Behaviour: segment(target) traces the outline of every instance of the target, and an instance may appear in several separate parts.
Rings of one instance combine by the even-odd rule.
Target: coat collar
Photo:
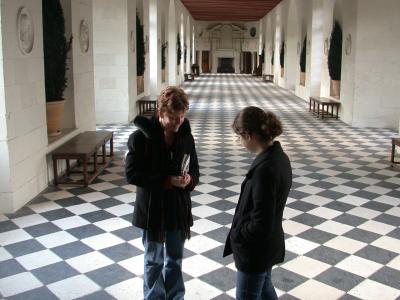
[[[136,127],[143,132],[144,135],[149,139],[153,139],[157,137],[161,134],[162,130],[162,128],[157,116],[152,116],[154,117],[149,118],[142,116],[136,116],[133,122]],[[185,118],[184,122],[182,124],[179,128],[178,133],[180,135],[184,135],[189,134],[191,133],[191,129],[189,121]]]
[[[265,150],[259,154],[257,155],[252,164],[250,167],[249,171],[247,172],[246,177],[247,178],[251,177],[254,171],[258,165],[265,161],[269,159],[272,154],[275,153],[281,152],[283,151],[280,143],[281,142],[275,141],[272,145]]]

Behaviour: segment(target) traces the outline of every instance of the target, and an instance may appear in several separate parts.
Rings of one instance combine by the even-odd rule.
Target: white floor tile
[[[359,241],[342,236],[338,236],[326,242],[324,245],[328,247],[348,253],[352,254],[367,246],[367,244]]]
[[[75,196],[71,193],[67,191],[62,190],[60,191],[43,194],[43,196],[50,200],[58,200],[67,198],[72,197],[74,197]]]
[[[385,249],[396,253],[400,254],[400,244],[399,240],[391,237],[385,236],[383,236],[371,243],[371,245]]]
[[[224,293],[220,290],[198,279],[193,279],[185,283],[186,292],[185,295],[185,299],[189,299],[204,300],[212,299]]]
[[[322,218],[328,219],[332,219],[342,214],[343,213],[336,210],[324,207],[318,207],[314,209],[313,209],[307,212],[310,214],[321,217]]]
[[[118,264],[120,265],[132,273],[133,273],[138,276],[140,276],[144,274],[144,254],[142,254],[119,262]]]
[[[350,214],[367,219],[372,219],[376,217],[381,214],[381,212],[370,209],[363,207],[357,207],[348,211],[347,213]]]
[[[83,226],[89,224],[89,222],[79,216],[71,216],[73,217],[69,217],[52,221],[55,225],[64,230],[68,230],[69,229],[78,227]]]
[[[336,266],[336,267],[341,269],[358,275],[366,278],[368,277],[377,271],[382,267],[384,267],[380,264],[363,258],[356,256],[352,255],[339,262]]]
[[[211,272],[222,267],[222,265],[213,260],[212,260],[201,255],[195,255],[188,258],[185,258],[182,263],[182,268],[183,272],[192,276],[193,277],[199,277],[204,274]]]
[[[57,232],[41,236],[36,239],[39,242],[47,248],[51,248],[77,241],[77,238],[67,232],[63,231],[58,231],[60,232]]]
[[[297,254],[302,255],[318,247],[320,245],[319,244],[312,242],[306,240],[298,237],[292,237],[288,239],[287,239],[285,245],[286,243],[286,249],[292,252]]]
[[[333,221],[332,220],[328,220],[328,221],[322,223],[314,227],[317,229],[328,232],[333,234],[340,235],[341,235],[353,229],[351,226]]]
[[[390,225],[372,220],[369,220],[364,223],[358,226],[358,228],[376,233],[382,235],[386,235],[397,227]]]
[[[195,220],[193,225],[190,230],[199,234],[203,234],[210,231],[214,230],[221,227],[221,225],[212,221],[205,219],[199,219]]]
[[[48,220],[40,215],[36,214],[31,214],[33,215],[30,215],[14,219],[13,218],[13,222],[21,228],[29,227],[32,226],[45,223],[49,221]]]
[[[282,223],[284,231],[284,232],[291,235],[297,235],[311,228],[310,226],[290,220],[286,220]]]
[[[91,202],[105,199],[109,197],[109,196],[101,192],[93,192],[89,193],[78,195],[78,197],[87,202]]]
[[[99,250],[113,246],[123,243],[124,243],[124,240],[110,233],[105,233],[101,234],[82,239],[82,242],[90,247],[95,250]]]
[[[11,244],[27,240],[32,238],[32,236],[22,229],[16,229],[14,230],[8,231],[1,233],[0,234],[0,244],[1,246],[5,246]]]
[[[116,299],[126,300],[131,299],[143,299],[143,279],[138,277],[135,277],[135,278],[124,281],[106,288],[105,291],[111,295]]]
[[[130,192],[132,193],[127,193],[113,197],[114,198],[125,203],[130,203],[136,200],[136,192]]]
[[[300,299],[315,300],[322,300],[320,299],[331,300],[338,299],[345,294],[345,292],[329,286],[320,282],[313,280],[309,280],[304,283],[291,290],[289,294]]]
[[[45,266],[61,261],[61,258],[59,257],[51,251],[49,250],[44,250],[40,251],[21,256],[17,257],[16,259],[25,269],[30,270],[31,270]]]
[[[43,286],[43,284],[34,276],[31,273],[26,272],[20,273],[15,275],[3,278],[0,279],[0,292],[3,297],[8,297]]]
[[[88,272],[113,264],[114,262],[110,259],[104,255],[98,252],[92,252],[85,254],[68,259],[66,262],[81,273],[85,273]]]
[[[77,215],[81,215],[92,212],[100,210],[98,207],[90,203],[82,203],[84,204],[80,204],[66,207],[66,209]]]
[[[221,242],[216,241],[205,236],[200,235],[196,235],[198,236],[193,237],[188,241],[185,244],[185,248],[195,253],[199,254],[215,248],[223,244],[219,243]]]
[[[289,261],[289,262],[282,264],[281,267],[288,270],[301,275],[307,278],[313,278],[331,267],[330,265],[308,257],[303,256],[299,256],[294,259]]]
[[[97,226],[105,231],[110,232],[120,229],[130,227],[133,225],[131,223],[125,220],[120,218],[114,217],[115,218],[111,218],[93,223]]]
[[[101,287],[84,275],[76,275],[78,276],[71,277],[64,280],[49,284],[47,287],[60,299],[74,299],[88,295],[97,291],[101,290]]]
[[[393,300],[400,298],[400,291],[393,288],[371,280],[367,279],[362,282],[348,292],[351,296],[357,297],[364,300],[374,300],[378,299]]]
[[[205,218],[216,214],[221,213],[221,211],[206,205],[203,205],[195,207],[192,210],[192,214],[201,218]]]

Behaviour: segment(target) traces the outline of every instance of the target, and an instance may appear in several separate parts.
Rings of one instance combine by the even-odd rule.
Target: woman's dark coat
[[[290,162],[287,156],[283,151],[279,142],[274,142],[274,144],[255,158],[241,186],[240,196],[232,223],[231,229],[228,235],[223,255],[226,256],[233,253],[236,267],[240,271],[248,273],[255,273],[264,272],[274,265],[283,261],[285,252],[284,233],[282,227],[282,218],[283,212],[292,182],[292,175]]]
[[[131,134],[128,141],[128,151],[125,160],[126,179],[129,183],[137,186],[135,205],[132,224],[137,227],[160,233],[166,230],[187,229],[194,224],[191,210],[191,202],[190,193],[199,182],[199,169],[195,145],[189,122],[186,118],[176,134],[175,145],[170,152],[164,140],[163,130],[156,116],[149,119],[142,117],[136,117],[134,123],[139,129]],[[190,154],[189,173],[192,179],[191,183],[184,189],[175,187],[168,187],[167,177],[181,175],[181,164],[184,154]],[[173,228],[182,225],[182,221],[186,228]],[[168,218],[168,213],[177,214]],[[184,218],[180,222],[176,218]],[[166,206],[171,209],[166,211]]]

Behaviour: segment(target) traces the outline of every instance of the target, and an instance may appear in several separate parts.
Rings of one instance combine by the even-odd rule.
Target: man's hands
[[[171,182],[172,186],[173,186],[181,188],[185,188],[191,181],[191,176],[188,174],[186,173],[182,176],[171,176]]]

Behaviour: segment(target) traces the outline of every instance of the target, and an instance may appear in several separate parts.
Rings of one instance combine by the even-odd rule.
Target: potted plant
[[[281,77],[285,76],[284,75],[284,66],[285,50],[285,42],[283,41],[281,46],[280,55],[280,61],[281,73]]]
[[[137,93],[138,95],[144,92],[144,81],[145,61],[145,56],[144,37],[143,26],[140,21],[138,14],[136,14],[136,43],[137,73]]]
[[[42,0],[43,35],[44,66],[45,72],[46,111],[48,136],[55,136],[60,134],[64,115],[64,105],[65,101],[63,95],[65,89],[67,85],[66,70],[67,72],[67,55],[71,47],[72,37],[68,41],[65,35],[65,22],[62,8],[59,0]]]
[[[274,65],[274,56],[275,50],[274,45],[272,45],[271,52],[271,69],[273,73]]]
[[[179,67],[181,62],[182,52],[181,47],[180,36],[178,33],[177,38],[177,67],[178,65],[177,71],[179,75]]]
[[[187,46],[188,45],[184,44],[184,65],[186,65],[186,61],[187,57],[186,59],[187,53]]]
[[[329,74],[331,79],[332,89],[332,96],[339,98],[340,94],[341,67],[342,59],[342,29],[339,23],[335,21],[331,35],[330,40],[330,46],[328,54],[328,64]]]
[[[161,45],[161,72],[162,82],[165,82],[165,74],[166,60],[166,56],[167,42],[166,42]]]
[[[300,85],[304,86],[305,85],[306,67],[306,56],[307,38],[307,34],[304,39],[300,56]]]

